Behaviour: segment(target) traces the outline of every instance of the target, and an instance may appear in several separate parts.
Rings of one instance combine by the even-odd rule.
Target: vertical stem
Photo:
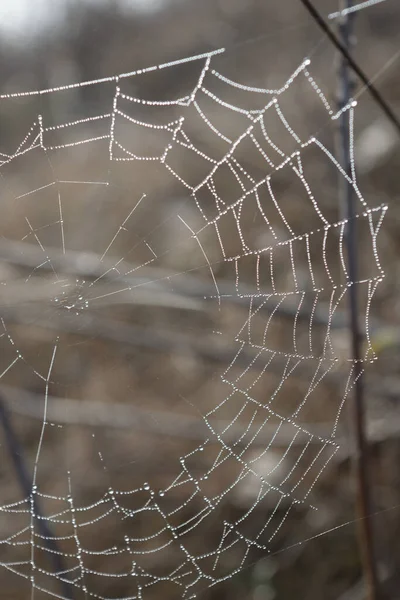
[[[363,571],[367,586],[367,592],[369,600],[378,600],[378,579],[371,514],[371,501],[368,466],[368,445],[366,433],[363,368],[362,363],[362,337],[358,317],[358,285],[354,282],[358,280],[358,267],[357,252],[358,248],[355,197],[352,183],[341,176],[340,202],[343,218],[347,219],[345,241],[346,245],[349,279],[351,283],[348,289],[349,301],[349,326],[350,330],[352,358],[354,367],[354,393],[352,405],[352,418],[354,425],[355,446],[354,451],[354,463],[357,488],[357,505],[359,529],[359,540],[363,566]],[[351,180],[352,178],[351,136],[348,111],[344,111],[340,118],[340,150],[343,167]],[[339,109],[347,105],[351,100],[354,86],[349,65],[345,57],[341,54],[339,70]],[[350,50],[352,38],[354,13],[350,13],[342,17],[339,26],[339,38],[346,50]],[[349,8],[352,4],[352,0],[344,0],[341,8]]]

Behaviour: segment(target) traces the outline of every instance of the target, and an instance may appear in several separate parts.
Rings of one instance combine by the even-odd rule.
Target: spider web
[[[340,447],[336,437],[340,413],[354,382],[354,364],[335,343],[335,320],[352,285],[359,285],[366,333],[365,362],[375,360],[368,335],[369,307],[383,273],[377,253],[377,237],[387,207],[369,207],[358,189],[354,166],[350,179],[328,148],[316,136],[294,130],[284,112],[285,98],[299,84],[317,96],[329,123],[347,112],[352,133],[355,103],[336,113],[310,73],[307,58],[277,90],[239,84],[212,68],[219,51],[94,81],[1,96],[2,104],[21,105],[28,120],[47,97],[46,111],[29,125],[21,118],[22,141],[12,149],[2,148],[1,161],[4,213],[17,234],[7,240],[10,260],[26,270],[25,276],[7,276],[2,283],[2,381],[20,385],[23,370],[26,387],[38,391],[44,401],[41,428],[36,444],[30,497],[10,500],[0,508],[4,523],[2,567],[28,581],[32,599],[39,596],[86,598],[149,598],[171,592],[177,597],[190,598],[241,571],[254,555],[269,553],[294,510],[314,510],[313,493],[316,483]],[[198,406],[189,407],[204,423],[204,439],[176,457],[170,481],[145,475],[136,487],[98,484],[93,502],[81,502],[74,492],[74,469],[61,469],[56,449],[51,467],[64,482],[55,493],[41,471],[46,443],[53,449],[67,427],[52,421],[52,394],[66,396],[61,383],[65,353],[78,345],[76,336],[130,336],[130,324],[116,320],[107,326],[103,312],[122,303],[139,308],[151,304],[184,311],[197,310],[200,300],[221,315],[237,304],[233,326],[218,325],[208,343],[231,341],[234,351],[219,375],[218,393]],[[357,282],[350,281],[343,247],[347,220],[332,218],[332,206],[314,195],[308,156],[310,152],[326,161],[331,169],[352,184],[357,199],[359,228],[364,236],[365,270]],[[340,402],[334,407],[326,436],[305,427],[303,415],[309,404],[319,404],[321,388],[340,365],[346,383]],[[161,194],[167,176],[192,210],[173,209],[155,225],[144,217],[153,193]],[[190,92],[171,100],[146,78],[165,73],[168,78],[179,68],[192,75]],[[68,116],[79,92],[105,100],[110,111],[55,123],[60,114]],[[227,501],[252,489],[247,509],[231,516],[222,510]],[[296,219],[288,206],[280,182],[283,173],[296,193]],[[168,259],[188,252],[194,266],[167,270]],[[100,549],[90,542],[106,526],[113,535]],[[307,374],[307,385],[295,393],[292,381],[303,368]],[[129,191],[123,215],[113,205],[121,189]],[[193,540],[211,523],[215,535],[199,543]],[[105,446],[97,459],[108,482]],[[84,221],[93,227],[81,237],[73,235]],[[173,223],[175,233],[165,241],[160,231]],[[258,220],[258,235],[252,237],[249,222]],[[64,567],[54,568],[54,554],[64,559]],[[201,277],[194,292],[191,276],[198,271]],[[319,320],[321,305],[328,311],[325,324]],[[47,523],[52,533],[44,536],[39,521]],[[292,405],[281,401],[283,393],[294,396]],[[26,332],[42,331],[34,343]],[[259,508],[264,519],[252,518]],[[135,404],[134,392],[126,402]]]

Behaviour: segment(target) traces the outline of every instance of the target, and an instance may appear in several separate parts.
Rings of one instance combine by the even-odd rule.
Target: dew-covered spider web
[[[369,338],[369,313],[372,299],[384,272],[378,259],[377,236],[387,207],[368,206],[357,185],[354,163],[348,177],[323,136],[339,117],[312,76],[308,58],[274,90],[235,82],[218,67],[223,50],[112,77],[49,89],[2,95],[2,114],[20,115],[1,148],[2,223],[1,228],[1,391],[12,409],[34,420],[35,426],[22,422],[18,434],[24,437],[32,486],[27,498],[13,486],[1,508],[1,564],[29,597],[96,598],[191,598],[240,572],[250,562],[285,544],[288,524],[318,510],[317,484],[328,465],[341,450],[340,417],[354,382],[354,365],[348,354],[342,319],[350,286],[358,285],[366,341],[363,362],[375,360]],[[357,224],[362,247],[359,282],[349,280],[345,243],[347,221],[321,182],[320,173],[337,187],[340,178],[350,181],[357,200]],[[314,95],[324,116],[313,132],[288,107]],[[183,385],[174,387],[169,367],[178,354]],[[343,108],[353,133],[355,103]],[[116,430],[112,443],[107,436],[108,425]],[[147,393],[141,396],[140,382],[147,380]]]

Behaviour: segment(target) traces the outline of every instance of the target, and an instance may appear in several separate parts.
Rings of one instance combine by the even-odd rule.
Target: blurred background
[[[337,111],[339,57],[298,0],[249,0],[16,0],[0,3],[0,134],[1,172],[0,269],[0,415],[1,419],[0,508],[0,583],[2,598],[158,598],[247,599],[358,600],[365,599],[358,542],[350,403],[352,375],[346,314],[348,295],[339,289],[346,277],[342,225],[323,230],[344,218],[339,199],[343,176],[331,157],[338,154],[338,121],[331,119],[320,93]],[[371,477],[378,568],[388,599],[400,598],[399,430],[400,262],[399,137],[371,98],[358,87],[354,124],[354,151],[360,194],[357,198],[360,322],[366,333],[364,350]],[[396,113],[400,115],[399,36],[400,5],[389,0],[356,13],[353,54]],[[253,88],[277,90],[279,110],[268,109],[254,135],[235,144],[271,98]],[[317,5],[325,17],[338,9],[337,2],[325,0]],[[301,145],[314,135],[321,144]],[[291,78],[306,57],[312,61]],[[270,175],[271,185],[253,186]],[[183,58],[205,54],[204,58],[179,62]],[[146,68],[178,61],[160,70]],[[231,148],[231,160],[221,160]]]

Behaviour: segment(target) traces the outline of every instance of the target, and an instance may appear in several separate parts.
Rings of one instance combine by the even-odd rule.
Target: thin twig
[[[53,313],[50,318],[40,310],[36,312],[32,306],[22,311],[12,307],[2,308],[0,314],[6,323],[12,322],[32,327],[55,332],[102,340],[123,347],[126,354],[132,348],[181,356],[192,356],[214,365],[228,366],[234,368],[241,367],[247,370],[263,370],[269,361],[268,371],[281,377],[287,367],[288,361],[297,362],[294,372],[294,377],[309,379],[311,374],[318,368],[320,372],[325,371],[323,379],[331,384],[342,380],[343,374],[342,366],[350,364],[347,360],[342,363],[328,356],[304,357],[283,352],[277,347],[266,348],[243,341],[221,342],[222,336],[187,334],[172,330],[136,325],[127,322],[83,312],[78,319],[68,313]]]
[[[111,428],[119,430],[127,429],[147,434],[202,441],[210,436],[210,431],[201,416],[148,408],[141,408],[131,403],[120,403],[109,400],[74,399],[48,396],[48,421],[60,425],[86,427]],[[243,432],[247,425],[239,422],[233,423],[226,420],[214,419],[211,424],[217,433],[222,434],[226,443],[246,446],[249,439],[254,438],[253,446],[269,446],[273,447],[302,446],[306,443],[313,444],[321,444],[321,439],[329,439],[340,447],[339,458],[348,457],[351,451],[350,442],[347,432],[339,428],[332,438],[332,422],[313,422],[303,423],[296,429],[291,423],[267,422],[262,426],[255,424],[248,428],[247,435],[243,438]],[[9,410],[17,415],[43,421],[44,398],[42,394],[6,385],[0,385],[0,391]],[[391,439],[400,439],[400,414],[396,413],[389,420],[386,414],[381,418],[375,418],[368,421],[368,429],[369,439],[375,443],[381,443]],[[154,398],[154,407],[160,404],[159,398]],[[146,398],[146,406],[152,405],[151,399]],[[279,424],[279,436],[275,435]]]
[[[137,265],[111,257],[108,261],[101,261],[98,254],[89,252],[69,251],[63,253],[61,249],[50,247],[46,248],[52,262],[43,261],[43,253],[39,246],[0,238],[0,260],[23,269],[35,270],[36,274],[56,271],[59,279],[41,281],[35,276],[31,276],[27,284],[17,284],[13,281],[5,282],[0,291],[0,305],[6,304],[9,309],[16,308],[16,305],[37,299],[50,300],[56,297],[65,277],[70,283],[79,279],[87,282],[91,291],[96,290],[96,296],[102,295],[102,285],[116,286],[107,291],[119,292],[107,298],[90,302],[90,294],[87,298],[91,307],[101,306],[108,301],[117,303],[119,295],[121,304],[133,304],[192,310],[204,310],[211,305],[205,299],[215,298],[215,287],[213,283],[194,275],[191,271],[180,273],[164,268]],[[242,284],[239,292],[234,281],[227,279],[218,279],[218,288],[224,304],[242,307],[248,310],[251,298],[252,308],[285,317],[309,323],[311,316],[313,325],[329,325],[330,329],[341,329],[346,327],[347,319],[345,311],[338,309],[331,315],[328,304],[322,301],[313,309],[313,301],[309,306],[304,302],[299,309],[299,294],[288,294],[284,302],[277,307],[279,298],[269,290],[257,289],[250,285]],[[382,326],[371,319],[370,324],[371,329],[377,329]],[[308,297],[313,299],[316,292],[309,290]],[[86,291],[84,287],[81,292],[85,295]],[[133,292],[129,299],[129,289]],[[114,268],[118,262],[118,271]],[[30,292],[30,283],[34,284]],[[10,292],[4,291],[10,286]]]
[[[67,571],[66,565],[64,564],[63,555],[59,548],[55,537],[48,522],[41,512],[37,496],[32,494],[32,482],[26,465],[23,458],[24,453],[16,435],[7,408],[6,402],[0,393],[0,421],[3,428],[6,444],[23,494],[26,499],[28,504],[33,503],[33,508],[36,518],[37,526],[47,546],[50,560],[53,562],[55,571],[58,576],[63,597],[67,599],[73,599],[72,583],[68,582],[64,575]]]

